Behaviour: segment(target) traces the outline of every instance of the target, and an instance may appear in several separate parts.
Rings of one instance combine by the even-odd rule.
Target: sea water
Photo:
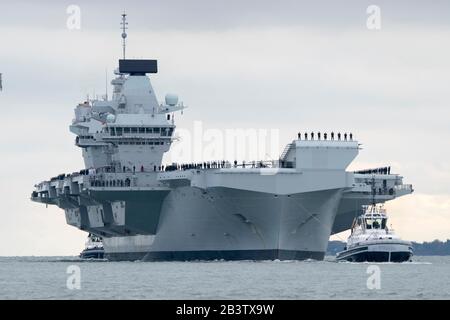
[[[177,262],[125,262],[85,261],[72,257],[0,257],[0,299],[7,299],[450,299],[450,257],[426,256],[428,257],[414,257],[412,262],[400,263],[361,263],[335,262],[333,257],[328,257],[323,261],[213,261]]]

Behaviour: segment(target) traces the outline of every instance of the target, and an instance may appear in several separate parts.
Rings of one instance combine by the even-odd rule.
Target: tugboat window
[[[381,221],[386,219],[378,218],[371,219],[373,218],[371,218],[369,219],[370,218],[366,219],[366,228],[369,229],[384,229],[383,225],[383,221]],[[385,225],[385,222],[384,223]]]
[[[379,229],[380,225],[378,221],[376,220],[374,220],[373,225],[374,230],[375,229]]]

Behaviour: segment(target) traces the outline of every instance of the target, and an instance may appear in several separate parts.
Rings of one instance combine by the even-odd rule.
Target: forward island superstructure
[[[381,169],[350,172],[345,170],[358,154],[360,144],[352,138],[322,138],[296,139],[287,145],[277,161],[257,162],[250,166],[240,165],[226,161],[186,165],[172,164],[163,166],[162,157],[170,148],[175,128],[174,113],[185,108],[175,95],[166,95],[164,103],[158,103],[148,75],[157,72],[157,60],[132,60],[120,59],[116,77],[112,81],[113,95],[111,100],[83,102],[75,108],[75,118],[69,129],[76,135],[75,144],[82,149],[85,168],[75,173],[63,174],[38,184],[32,195],[33,201],[54,205],[64,209],[67,223],[102,238],[106,258],[112,260],[129,260],[256,259],[323,259],[330,235],[349,229],[361,206],[374,202],[382,203],[412,192],[412,186],[403,184],[401,176]]]

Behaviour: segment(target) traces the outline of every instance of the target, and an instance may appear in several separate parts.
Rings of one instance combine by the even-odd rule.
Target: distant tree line
[[[417,243],[419,242],[412,242],[413,244],[414,255],[421,256],[428,256],[435,255],[437,256],[450,255],[450,240],[448,239],[444,242],[445,241],[436,240],[429,242]],[[344,250],[346,243],[341,241],[329,241],[327,251],[327,255],[336,255],[337,252]]]
[[[421,243],[413,242],[413,247],[415,256],[416,255],[450,255],[450,240],[448,239],[444,242],[437,240],[435,240],[431,242],[425,242]]]

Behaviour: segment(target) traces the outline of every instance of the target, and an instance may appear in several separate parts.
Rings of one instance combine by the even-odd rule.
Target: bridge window
[[[110,132],[111,136],[115,136],[115,128],[113,127],[112,126]]]
[[[161,128],[161,136],[166,136],[167,135],[167,131],[166,128]]]
[[[123,131],[125,133],[130,133],[130,128],[129,127],[125,127]]]
[[[117,127],[116,130],[116,135],[118,136],[122,136],[122,128],[121,127]]]
[[[153,133],[153,131],[151,127],[146,127],[148,128],[144,128],[146,129],[146,133],[149,134]]]
[[[168,136],[172,136],[174,129],[175,128],[169,128],[169,131]]]
[[[135,127],[131,127],[131,133],[137,133],[137,128]]]
[[[139,133],[145,133],[145,128],[141,127],[140,129],[139,127]]]
[[[159,134],[160,132],[160,128],[158,127],[156,128],[154,128],[153,131],[154,133]]]
[[[366,220],[366,228],[369,229],[384,229],[386,222],[387,221],[382,221],[387,219],[377,218],[372,219],[368,218]]]

